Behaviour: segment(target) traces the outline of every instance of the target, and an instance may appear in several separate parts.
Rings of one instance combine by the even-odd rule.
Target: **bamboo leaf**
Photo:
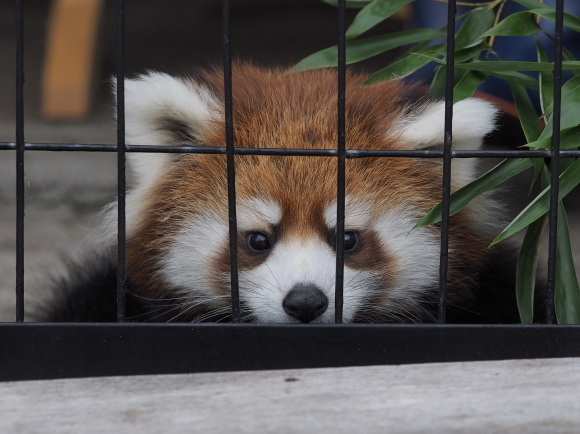
[[[478,44],[469,46],[455,51],[455,60],[456,64],[470,61],[470,60],[479,58],[482,51],[489,49],[489,45],[483,41]]]
[[[580,116],[577,114],[580,113],[580,84],[568,91],[569,88],[567,84],[572,81],[576,82],[580,76],[577,76],[567,82],[562,88],[562,92],[563,96],[561,102],[561,107],[560,128],[563,129],[571,128],[580,124]],[[550,117],[540,138],[550,137],[553,133],[553,126],[552,117]],[[548,111],[552,110],[550,107]]]
[[[515,2],[520,4],[528,8],[529,9],[541,8],[542,9],[550,9],[550,6],[549,6],[542,1],[536,0],[514,0]]]
[[[471,202],[476,197],[497,186],[506,180],[527,169],[532,166],[532,161],[528,158],[522,158],[518,159],[506,159],[490,170],[469,184],[459,189],[450,196],[450,215],[455,214]],[[414,227],[414,229],[441,221],[441,202],[428,212]]]
[[[542,71],[539,73],[540,95],[540,101],[542,112],[546,112],[547,108],[552,105],[553,101],[554,81],[552,73],[546,71]],[[539,41],[536,41],[536,46],[538,61],[543,62],[547,62],[548,60],[545,52],[542,46]],[[548,120],[545,118],[546,122]]]
[[[532,142],[538,139],[542,132],[542,128],[538,122],[538,115],[526,90],[523,86],[513,83],[509,83],[510,89],[514,97],[514,101],[519,117],[520,123],[527,141]]]
[[[530,89],[537,90],[539,89],[539,85],[538,80],[534,78],[524,74],[518,72],[508,71],[505,72],[501,71],[493,71],[488,74],[495,76],[504,80],[510,84],[511,83],[524,86]]]
[[[580,18],[568,13],[564,13],[563,18],[563,24],[564,26],[576,31],[580,31]],[[552,22],[555,22],[556,13],[555,9],[547,8],[538,8],[530,11]]]
[[[378,71],[373,74],[363,82],[363,86],[373,83],[402,78],[407,76],[414,72],[431,61],[430,59],[422,56],[416,56],[412,52],[406,54],[386,67]],[[438,45],[423,50],[423,52],[435,56],[440,55],[444,49],[445,45]]]
[[[453,95],[453,104],[467,98],[471,97],[474,93],[479,85],[487,78],[487,75],[478,71],[468,71],[457,83],[454,88]]]
[[[549,209],[549,196],[550,186],[548,186],[504,229],[492,243],[494,245],[516,233],[547,213]],[[580,183],[580,159],[576,159],[560,176],[560,187],[558,197],[561,200]]]
[[[363,7],[361,11],[357,14],[349,28],[347,29],[346,36],[347,39],[354,39],[386,19],[392,15],[400,9],[415,0],[375,0]]]
[[[347,8],[356,9],[360,9],[362,8],[372,1],[373,0],[347,0],[346,2],[346,6]],[[323,2],[333,6],[338,6],[338,0],[320,0],[323,1]]]
[[[565,150],[574,149],[580,147],[580,126],[574,126],[576,127],[567,128],[560,131],[561,135],[560,140],[560,149]],[[551,134],[550,136],[539,139],[533,142],[528,143],[526,146],[530,147],[530,149],[550,149],[552,144],[552,139]]]
[[[441,96],[439,95],[444,95],[445,84],[446,80],[446,65],[439,65],[436,69],[432,80],[429,92],[434,95]],[[454,79],[457,72],[458,70],[454,70]]]
[[[474,44],[478,44],[481,39],[483,39],[482,33],[492,27],[495,15],[492,9],[488,8],[476,8],[470,12],[457,32],[455,39],[455,49],[460,50]]]
[[[525,87],[515,83],[509,83],[510,89],[514,97],[514,103],[518,113],[521,126],[528,143],[536,140],[542,134],[542,129],[538,121],[538,116],[530,97]],[[532,180],[531,186],[535,185],[536,182],[544,165],[543,159],[533,159],[534,173]]]
[[[561,91],[562,100],[567,99],[572,92],[580,92],[580,91],[576,89],[580,86],[580,76],[575,76],[570,79],[563,84]],[[553,112],[553,102],[548,105],[548,106],[544,111],[543,116],[545,117]]]
[[[374,56],[390,50],[396,48],[406,45],[435,39],[445,37],[445,33],[437,30],[429,29],[414,29],[375,37],[351,41],[346,42],[346,63],[351,64]],[[293,71],[301,71],[326,67],[333,67],[337,65],[337,47],[333,46],[322,50],[307,57],[294,66]]]
[[[499,71],[552,71],[554,68],[554,64],[549,62],[538,62],[516,61],[476,61],[469,63],[456,64],[454,67],[471,70],[477,70],[486,72]],[[563,70],[574,69],[580,67],[580,61],[564,61],[562,64]]]
[[[555,290],[555,309],[557,320],[559,324],[580,324],[580,289],[574,264],[569,232],[567,215],[563,203],[559,201],[557,225],[558,229],[557,236],[556,271]]]
[[[550,71],[554,69],[554,64],[550,62],[539,62],[517,61],[498,61],[476,60],[469,63],[459,63],[455,64],[455,67],[469,70],[477,70],[490,73],[497,71],[503,72],[512,71]],[[563,70],[574,69],[580,67],[580,61],[563,61],[562,66]],[[430,59],[442,65],[446,63],[444,59],[432,58]]]
[[[518,12],[510,15],[493,27],[481,35],[481,38],[492,36],[527,36],[535,33],[540,30],[540,28],[535,19],[535,14],[525,11],[523,12]]]
[[[516,296],[521,322],[525,324],[532,324],[533,320],[534,306],[534,294],[536,279],[536,274],[542,238],[547,220],[547,215],[529,225],[525,236],[521,246],[518,258],[516,276]]]

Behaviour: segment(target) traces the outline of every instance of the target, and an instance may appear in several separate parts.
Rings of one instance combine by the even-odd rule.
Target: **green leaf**
[[[538,116],[531,100],[526,90],[523,86],[512,83],[509,84],[510,89],[514,97],[514,101],[519,117],[520,123],[527,141],[532,142],[538,139],[542,132],[542,128],[538,122]]]
[[[454,67],[471,70],[477,70],[486,72],[503,71],[552,71],[554,68],[554,64],[549,62],[537,62],[515,61],[476,61],[469,63],[456,64]],[[578,68],[580,67],[580,61],[564,61],[562,64],[563,70]]]
[[[580,124],[580,116],[578,116],[580,108],[580,76],[576,76],[566,82],[562,88],[561,113],[560,123],[561,125],[561,129],[566,129]],[[553,125],[552,118],[551,115],[540,138],[550,137],[553,133]],[[546,111],[547,113],[551,113],[553,110],[553,105],[550,105]]]
[[[412,2],[414,0],[374,0],[363,8],[356,16],[352,23],[346,32],[346,39],[354,39],[386,19],[392,15],[404,6]]]
[[[459,189],[450,196],[450,215],[455,214],[471,202],[474,198],[495,187],[510,178],[532,166],[532,161],[528,158],[520,158],[518,159],[506,159],[490,170],[469,184]],[[428,212],[414,227],[414,229],[441,221],[441,202]]]
[[[467,98],[471,97],[474,93],[479,85],[487,78],[487,75],[478,71],[468,71],[457,83],[454,88],[453,95],[453,104]]]
[[[541,1],[537,0],[514,0],[515,2],[520,4],[528,8],[529,9],[541,8],[542,9],[550,9],[552,8]]]
[[[521,322],[525,324],[530,324],[533,322],[534,304],[534,292],[536,280],[536,274],[542,238],[547,220],[547,215],[529,225],[520,249],[517,263],[516,278],[516,292],[517,304],[520,316]]]
[[[498,24],[481,35],[481,38],[492,36],[527,36],[536,33],[540,28],[535,19],[535,14],[526,11],[512,14],[508,16]]]
[[[418,69],[431,62],[430,58],[413,55],[416,54],[412,52],[404,55],[386,67],[378,71],[373,74],[363,82],[363,85],[406,77]],[[423,50],[423,52],[433,56],[439,55],[444,49],[445,45],[438,45]]]
[[[567,128],[560,131],[560,149],[563,150],[574,149],[580,147],[580,126],[573,127]],[[550,136],[539,139],[535,141],[531,142],[526,145],[527,146],[534,150],[541,149],[550,149],[552,144],[552,139],[551,134]]]
[[[566,99],[580,84],[580,76],[575,76],[568,80],[562,87],[561,91],[561,95],[562,99]],[[543,116],[545,117],[553,112],[553,101],[544,111]]]
[[[480,57],[480,53],[485,50],[489,49],[489,45],[485,42],[481,42],[481,43],[474,45],[461,49],[455,51],[455,60],[456,64],[466,62]]]
[[[549,198],[550,186],[548,186],[504,229],[492,243],[494,245],[516,233],[541,217],[549,210]],[[560,185],[558,199],[561,200],[580,183],[580,159],[576,159],[560,176]]]
[[[568,13],[564,13],[563,18],[563,24],[564,26],[576,31],[580,31],[580,18],[577,17]],[[538,8],[530,11],[550,21],[555,22],[556,12],[554,9],[548,8]]]
[[[347,8],[356,9],[360,9],[364,7],[373,0],[347,0],[346,2],[346,6]],[[322,1],[333,6],[338,6],[338,0],[320,0]]]
[[[432,81],[430,89],[430,93],[437,96],[444,95],[445,90],[446,78],[446,66],[439,66],[436,70],[434,77]],[[464,70],[454,69],[454,81],[453,79],[454,87],[468,72]]]
[[[543,71],[539,73],[540,95],[540,101],[542,112],[546,112],[547,108],[552,105],[553,100],[554,82],[553,76],[551,72]],[[536,45],[537,51],[538,61],[543,62],[547,62],[548,60],[544,50],[542,46],[539,41],[536,41]]]
[[[492,9],[488,8],[476,8],[471,11],[464,21],[457,33],[455,39],[455,49],[458,50],[465,48],[475,43],[478,43],[482,38],[482,33],[484,32],[493,26],[494,16],[495,15]]]
[[[515,84],[524,86],[531,89],[538,90],[539,86],[538,80],[534,78],[524,74],[518,72],[508,71],[506,72],[494,71],[488,73],[502,79],[511,84]]]
[[[536,140],[542,134],[542,129],[538,121],[538,116],[528,93],[524,87],[514,83],[509,83],[510,89],[514,97],[514,101],[522,129],[528,143]],[[532,180],[531,187],[536,183],[541,170],[544,166],[544,163],[542,159],[533,159],[534,173]]]
[[[550,71],[554,69],[554,64],[550,62],[538,62],[516,61],[499,61],[478,60],[468,63],[461,63],[455,64],[455,67],[470,70],[477,70],[490,73],[493,73],[497,71],[503,72],[512,71]],[[564,61],[562,64],[562,70],[572,69],[580,67],[580,61]],[[430,59],[442,65],[446,63],[444,59],[432,58]]]
[[[555,300],[555,309],[557,320],[559,324],[580,324],[580,289],[574,264],[569,232],[567,216],[562,202],[559,202],[558,210],[557,229],[557,244],[556,265],[555,288],[554,294]]]
[[[351,64],[374,56],[390,50],[396,48],[410,44],[445,37],[445,33],[437,30],[429,29],[414,29],[375,37],[351,41],[346,42],[346,63]],[[336,66],[338,61],[337,56],[337,47],[333,46],[322,50],[307,57],[294,66],[293,71],[301,71],[319,68]]]
[[[444,95],[445,86],[446,78],[446,69],[445,65],[440,65],[436,68],[430,87],[430,93],[434,95]],[[455,69],[454,74],[458,73]]]

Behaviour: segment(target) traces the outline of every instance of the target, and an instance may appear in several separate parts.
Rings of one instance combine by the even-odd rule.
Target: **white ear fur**
[[[175,78],[163,73],[150,72],[133,79],[125,79],[125,119],[126,141],[128,145],[179,145],[184,143],[184,138],[179,136],[183,131],[175,131],[176,126],[186,130],[190,135],[202,131],[219,107],[219,103],[211,92],[204,87],[192,81]],[[127,155],[130,167],[136,177],[137,185],[145,184],[149,181],[160,175],[170,158],[170,154],[160,154],[131,153]]]
[[[495,129],[495,120],[498,114],[498,110],[492,103],[476,98],[468,98],[453,105],[452,150],[476,150],[480,148],[484,137]],[[432,147],[442,146],[444,138],[445,101],[440,101],[425,106],[404,116],[395,127],[396,133],[404,142],[409,149],[422,149]],[[452,186],[453,190],[460,188],[473,180],[475,176],[475,161],[471,159],[454,159],[452,163]]]
[[[495,120],[499,111],[491,103],[477,98],[468,98],[453,105],[453,128],[452,132],[453,140],[452,146],[454,150],[480,149],[483,138],[495,128]],[[444,144],[445,101],[438,101],[411,112],[398,122],[395,128],[410,149],[420,149]]]
[[[132,145],[158,145],[165,146],[195,143],[195,134],[202,131],[209,120],[215,116],[216,110],[220,108],[220,103],[210,91],[192,81],[175,78],[163,73],[150,72],[133,79],[125,79],[125,117],[126,143]],[[126,196],[126,222],[127,236],[131,235],[142,217],[141,209],[149,193],[149,188],[164,171],[170,160],[170,155],[161,153],[128,153],[127,158],[131,169],[136,178],[136,185]],[[114,246],[117,232],[117,202],[113,202],[103,210],[100,241],[105,246]],[[184,129],[194,137],[181,137]],[[112,84],[117,87],[114,79]]]

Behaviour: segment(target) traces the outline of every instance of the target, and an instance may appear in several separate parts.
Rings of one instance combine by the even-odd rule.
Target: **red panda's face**
[[[336,159],[326,157],[235,156],[239,288],[243,320],[278,323],[299,322],[334,323],[334,294],[336,267]],[[200,321],[225,317],[230,313],[230,256],[225,157],[221,155],[167,155],[144,154],[131,156],[138,186],[128,196],[129,249],[127,259],[129,276],[145,298],[177,300],[172,318]],[[441,165],[438,160],[414,160],[403,158],[362,158],[347,161],[345,217],[344,321],[386,322],[422,320],[428,315],[421,305],[433,302],[438,276],[440,235],[437,226],[411,230],[418,219],[440,200]],[[329,70],[297,75],[262,71],[242,66],[234,73],[234,135],[237,147],[336,148],[336,100],[333,75]],[[153,73],[126,83],[128,144],[225,146],[218,77],[206,74],[203,85]],[[352,77],[347,92],[347,147],[351,149],[418,149],[438,146],[442,140],[442,103],[423,100],[408,101],[408,89],[395,82],[361,89]],[[450,240],[453,266],[469,273],[484,259],[478,252],[489,240],[464,217],[468,214],[483,218],[477,210],[468,210],[453,220],[458,230]],[[480,100],[467,100],[456,105],[456,144],[474,149],[492,126],[494,109]],[[454,189],[474,177],[469,162],[464,161],[454,165]],[[483,118],[484,125],[471,125],[474,118]]]

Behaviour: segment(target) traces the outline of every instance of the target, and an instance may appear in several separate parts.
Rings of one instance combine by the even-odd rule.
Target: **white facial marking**
[[[275,225],[281,220],[281,210],[278,204],[271,200],[263,198],[252,198],[254,199],[239,201],[236,208],[237,214],[238,227],[240,231],[243,231],[259,229],[269,229],[269,226]]]
[[[356,199],[351,196],[346,196],[345,201],[345,229],[361,229],[368,226],[371,216],[371,203]],[[337,205],[335,200],[331,205],[326,208],[324,214],[325,222],[328,228],[336,228]]]
[[[438,278],[440,246],[440,235],[424,227],[411,230],[419,217],[408,210],[393,210],[382,214],[371,226],[378,233],[384,248],[394,259],[395,277],[391,291],[391,297],[403,300],[412,300],[436,282]]]
[[[267,258],[255,268],[240,271],[239,278],[241,299],[245,305],[255,321],[269,323],[295,323],[299,321],[285,312],[282,304],[289,291],[298,284],[314,285],[328,297],[328,309],[314,323],[334,323],[334,304],[336,265],[336,253],[327,242],[318,238],[293,238],[276,243]],[[349,198],[348,226],[361,229],[369,228],[378,235],[383,248],[393,258],[390,288],[385,288],[393,305],[415,303],[421,294],[437,281],[439,262],[439,235],[426,228],[411,230],[417,219],[417,214],[408,209],[394,209],[381,214],[372,220],[369,205]],[[212,262],[227,244],[228,230],[227,220],[212,212],[207,212],[183,224],[179,235],[175,236],[160,266],[161,277],[178,291],[178,295],[199,299],[205,298],[205,303],[219,305],[211,283],[216,274]],[[363,309],[369,298],[369,291],[378,289],[372,284],[378,282],[376,272],[344,267],[344,322],[351,322],[359,308]],[[238,215],[240,223],[250,228],[260,228],[260,225],[275,224],[281,217],[279,208],[275,203],[259,199],[246,202],[246,210]],[[333,206],[329,206],[324,215],[330,227],[334,223]]]
[[[192,219],[183,223],[178,234],[173,239],[160,265],[160,272],[165,281],[171,285],[185,296],[204,296],[211,297],[214,293],[210,283],[216,272],[210,264],[222,251],[223,246],[227,244],[229,228],[226,220],[214,212],[208,211]]]
[[[276,245],[264,263],[254,269],[240,273],[240,296],[250,309],[258,322],[281,323],[295,323],[300,322],[283,311],[282,303],[288,292],[297,284],[311,284],[319,288],[326,296],[329,302],[327,310],[312,323],[334,323],[334,293],[336,258],[335,253],[329,245],[321,240],[305,240],[295,239],[287,242],[281,242]],[[353,290],[358,281],[364,280],[370,273],[362,272],[345,267],[344,309],[343,320],[349,323],[353,318],[360,301],[364,294],[358,290]]]

